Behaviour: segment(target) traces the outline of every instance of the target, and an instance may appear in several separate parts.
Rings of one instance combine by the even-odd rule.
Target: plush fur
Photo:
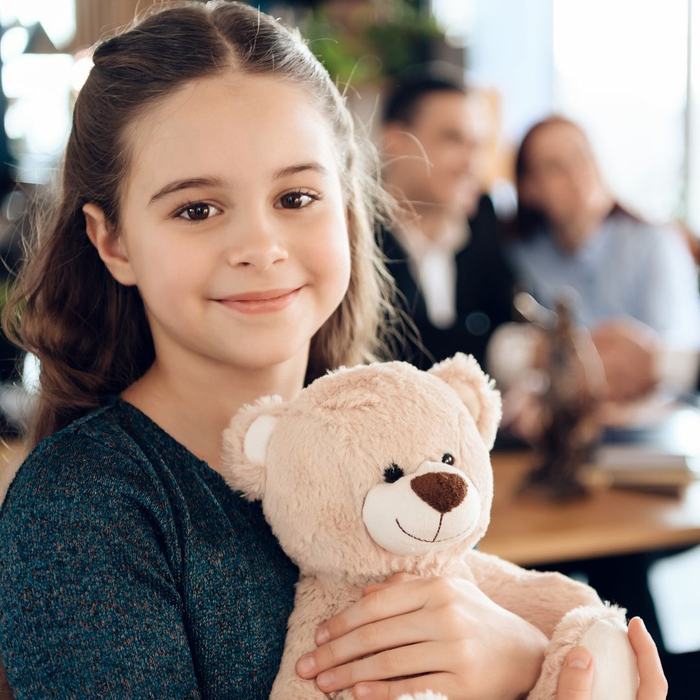
[[[627,640],[624,610],[604,605],[592,589],[559,574],[529,571],[473,549],[488,527],[493,491],[493,478],[489,454],[500,421],[500,396],[473,358],[459,354],[425,372],[398,362],[342,368],[317,380],[289,402],[269,397],[241,410],[224,434],[228,484],[251,500],[261,500],[265,516],[287,554],[298,564],[301,573],[281,667],[271,695],[274,700],[311,700],[327,697],[312,683],[295,675],[296,659],[315,648],[314,637],[317,626],[360,598],[363,587],[401,571],[423,576],[453,576],[472,581],[494,601],[538,626],[551,639],[539,681],[528,697],[532,700],[553,700],[563,658],[571,647],[584,641],[594,654],[596,675],[594,699],[635,700],[637,681],[635,658]],[[442,696],[423,692],[411,700],[445,700]],[[335,698],[352,698],[352,691],[342,691]]]

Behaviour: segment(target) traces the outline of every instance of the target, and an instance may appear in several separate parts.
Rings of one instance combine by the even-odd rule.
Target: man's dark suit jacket
[[[456,280],[456,320],[453,326],[445,329],[436,328],[429,320],[424,298],[411,273],[407,252],[387,229],[382,232],[380,244],[388,260],[387,266],[405,300],[399,298],[399,306],[413,319],[428,354],[411,339],[407,340],[405,348],[400,348],[400,359],[408,361],[423,369],[429,368],[434,361],[440,361],[460,351],[474,355],[479,363],[484,367],[486,346],[496,326],[512,319],[512,305],[514,277],[500,249],[497,220],[490,198],[484,194],[480,201],[476,215],[469,221],[471,234],[465,247],[456,254],[457,275]]]

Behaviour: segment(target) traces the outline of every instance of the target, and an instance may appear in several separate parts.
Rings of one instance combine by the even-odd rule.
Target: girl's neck
[[[287,401],[293,398],[302,390],[308,359],[308,347],[283,364],[257,369],[253,369],[216,365],[210,362],[193,362],[192,358],[181,364],[156,360],[149,370],[138,380],[121,393],[121,397],[138,408],[181,444],[216,471],[221,472],[223,468],[221,460],[221,435],[241,406],[254,403],[260,397],[277,394]]]

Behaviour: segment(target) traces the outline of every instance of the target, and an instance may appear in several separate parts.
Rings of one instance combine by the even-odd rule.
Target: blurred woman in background
[[[605,185],[588,138],[578,125],[557,115],[537,123],[527,133],[519,149],[516,164],[518,203],[513,239],[507,249],[523,288],[549,310],[563,292],[575,300],[577,320],[589,330],[604,365],[611,401],[623,402],[641,398],[663,379],[683,390],[695,384],[700,346],[700,307],[697,272],[690,253],[678,230],[645,222],[621,208]]]

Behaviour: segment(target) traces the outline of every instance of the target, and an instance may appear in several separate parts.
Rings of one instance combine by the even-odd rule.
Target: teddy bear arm
[[[528,700],[555,700],[559,676],[566,656],[573,647],[579,645],[586,647],[593,657],[593,686],[591,692],[591,700],[637,700],[638,678],[635,654],[629,642],[624,610],[612,605],[579,607],[567,613],[557,627],[548,645],[538,681],[528,696]]]
[[[638,682],[635,656],[627,637],[625,610],[612,605],[604,604],[592,588],[555,572],[545,573],[526,570],[491,555],[476,552],[472,567],[475,583],[496,603],[525,619],[543,631],[549,639],[540,676],[527,700],[555,700],[559,675],[566,655],[573,646],[584,645],[591,651],[594,661],[594,684],[592,700],[635,700]]]
[[[500,606],[516,614],[540,629],[549,639],[561,619],[571,610],[580,606],[597,606],[603,609],[603,604],[596,592],[591,587],[555,572],[542,572],[527,570],[492,555],[475,551],[471,566],[475,581],[481,590]]]

